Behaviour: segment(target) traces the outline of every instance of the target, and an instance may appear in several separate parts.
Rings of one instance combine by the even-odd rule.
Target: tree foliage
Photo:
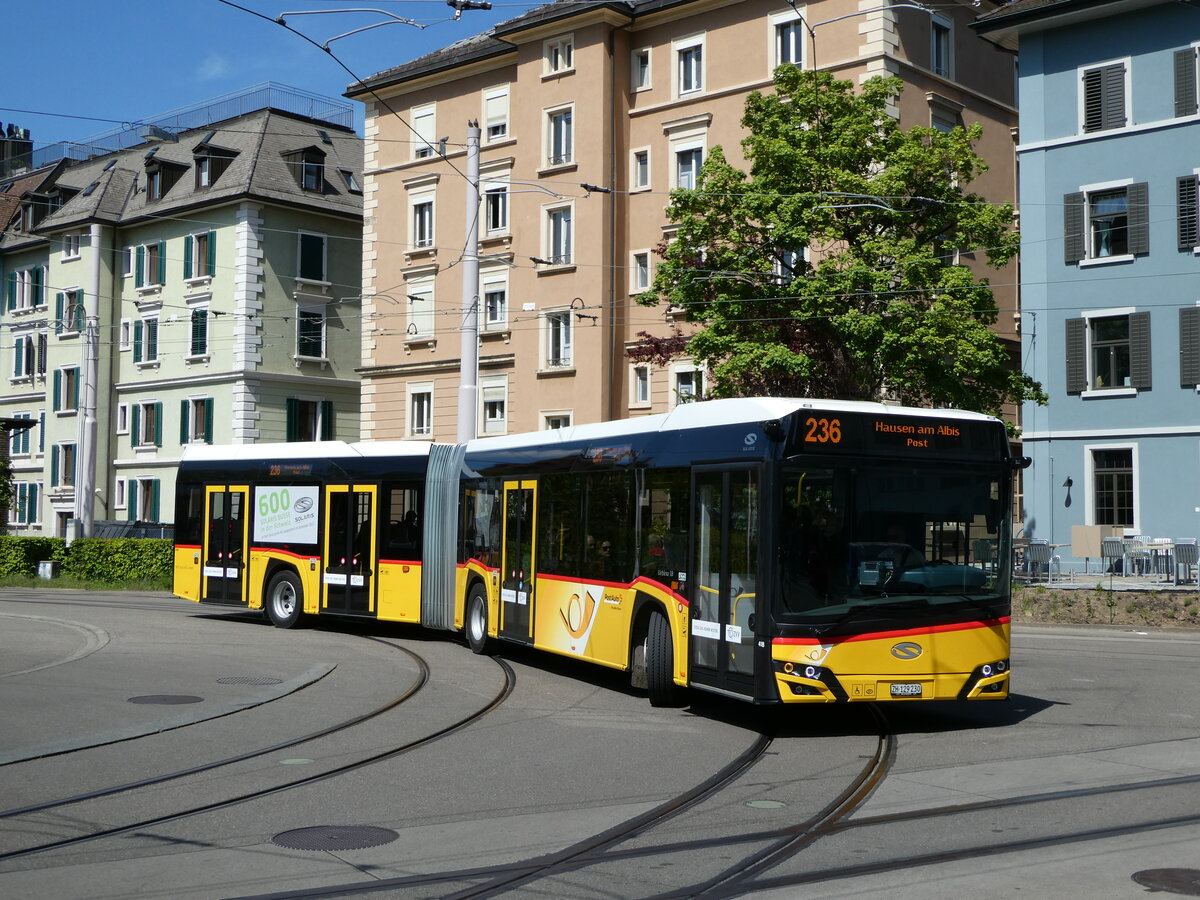
[[[1004,401],[1046,401],[1039,384],[1016,370],[1010,352],[990,328],[998,313],[988,282],[954,261],[954,254],[981,254],[993,268],[1007,264],[1019,248],[1010,205],[990,203],[962,189],[987,168],[973,148],[982,133],[978,124],[946,133],[927,127],[901,129],[887,108],[902,86],[896,78],[873,78],[858,90],[826,73],[783,66],[775,73],[775,93],[749,95],[742,124],[749,132],[742,145],[751,167],[748,174],[730,165],[719,145],[711,149],[695,189],[672,192],[668,215],[679,231],[657,250],[662,257],[652,289],[638,301],[648,305],[665,302],[698,328],[689,340],[681,331],[666,339],[646,335],[630,354],[634,359],[660,361],[685,351],[708,366],[713,396],[764,395],[870,400],[895,399],[910,405],[946,405],[998,414]]]

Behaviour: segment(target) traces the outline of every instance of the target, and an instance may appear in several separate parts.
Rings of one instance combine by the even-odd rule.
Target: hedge
[[[155,579],[170,582],[174,559],[173,541],[160,539],[121,538],[105,539],[101,538],[77,539],[68,546],[62,538],[0,536],[0,576],[19,575],[31,576],[38,574],[38,563],[44,560],[59,561],[62,572],[86,580],[116,584],[129,581]]]

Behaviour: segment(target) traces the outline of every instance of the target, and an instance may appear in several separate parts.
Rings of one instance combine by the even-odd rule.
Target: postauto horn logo
[[[923,653],[923,648],[919,644],[911,642],[902,642],[892,646],[891,651],[892,655],[897,658],[903,660],[912,660],[917,658]]]

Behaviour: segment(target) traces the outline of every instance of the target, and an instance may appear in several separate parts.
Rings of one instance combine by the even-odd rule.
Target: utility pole
[[[480,128],[477,121],[470,121],[467,128],[466,231],[462,270],[462,317],[457,441],[465,443],[477,436],[478,383],[479,277],[478,236],[480,208]]]
[[[98,373],[99,299],[101,259],[101,225],[93,224],[89,228],[90,256],[89,284],[81,299],[83,325],[82,398],[75,500],[76,537],[92,537],[94,533],[94,517],[96,486]],[[63,312],[70,319],[81,311],[70,309]]]

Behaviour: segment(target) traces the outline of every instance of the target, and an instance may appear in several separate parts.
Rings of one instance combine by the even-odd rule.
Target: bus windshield
[[[1009,526],[1007,480],[998,466],[901,465],[884,463],[859,466],[816,467],[788,466],[784,471],[779,547],[781,589],[777,595],[775,615],[778,622],[813,626],[815,631],[856,631],[885,622],[1001,616],[1009,613]]]

